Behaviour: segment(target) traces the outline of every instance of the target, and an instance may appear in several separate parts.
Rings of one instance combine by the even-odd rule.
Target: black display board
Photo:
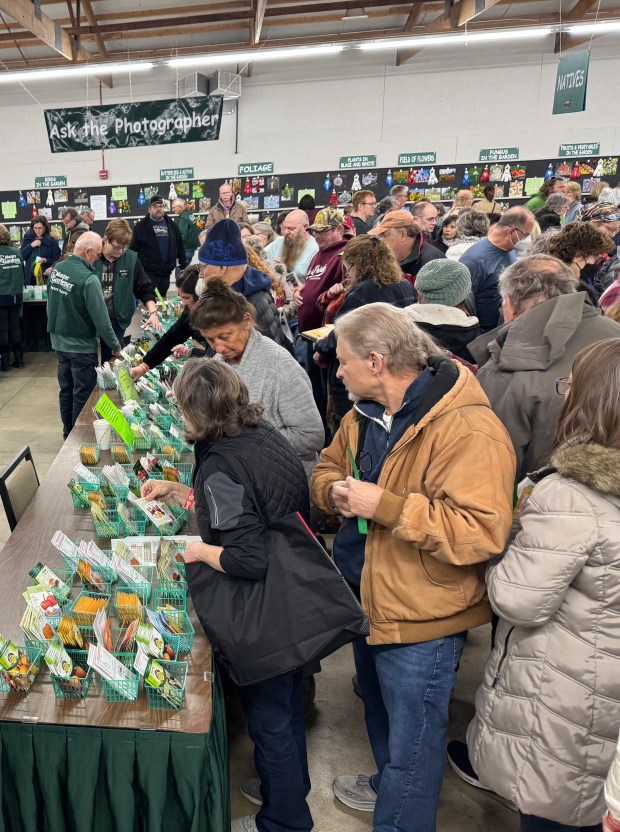
[[[615,185],[618,178],[618,157],[593,157],[588,159],[545,159],[522,161],[461,164],[440,164],[403,168],[382,168],[265,175],[258,177],[228,177],[234,191],[247,203],[249,212],[273,221],[279,212],[296,207],[301,195],[311,193],[318,208],[335,199],[341,207],[349,203],[355,190],[366,188],[373,190],[379,200],[389,194],[392,184],[408,185],[411,200],[422,198],[450,203],[458,189],[471,188],[475,197],[482,197],[482,188],[488,183],[496,187],[495,199],[506,206],[523,203],[536,192],[546,175],[559,175],[576,180],[586,194],[601,177]],[[59,215],[65,206],[90,207],[92,197],[99,197],[106,206],[106,219],[95,221],[94,230],[102,234],[109,219],[123,216],[132,224],[146,214],[148,198],[156,192],[168,200],[178,195],[188,199],[198,226],[202,225],[209,209],[217,200],[219,187],[224,179],[200,179],[181,182],[149,182],[119,186],[106,183],[83,188],[55,188],[0,192],[2,222],[11,230],[13,242],[18,244],[33,216],[42,209],[50,215],[53,232],[61,239],[64,229]],[[126,189],[126,198],[119,198],[118,188]],[[16,206],[15,217],[10,216],[12,203]]]

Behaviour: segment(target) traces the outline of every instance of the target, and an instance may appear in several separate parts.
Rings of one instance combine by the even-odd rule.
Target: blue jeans
[[[302,671],[282,675],[256,684],[239,687],[238,692],[248,723],[248,732],[255,746],[254,761],[261,783],[262,806],[257,815],[256,822],[259,832],[309,832],[314,826],[306,798],[310,791],[310,781],[308,769],[301,689]]]
[[[444,773],[445,749],[449,702],[466,636],[466,632],[422,643],[399,645],[368,645],[363,638],[355,640],[353,647],[358,679],[364,702],[366,727],[377,770],[370,782],[377,794],[373,831],[381,832],[435,832],[437,807]]]
[[[63,435],[66,440],[79,415],[96,384],[96,373],[95,369],[98,364],[98,358],[97,354],[70,353],[57,351],[58,365],[58,380],[60,388],[59,398],[61,419],[63,424]]]

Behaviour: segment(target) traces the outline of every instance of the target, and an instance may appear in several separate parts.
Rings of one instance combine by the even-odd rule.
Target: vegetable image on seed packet
[[[74,666],[72,660],[66,651],[59,638],[54,638],[50,644],[45,654],[44,659],[51,673],[56,676],[67,679],[71,677]]]
[[[149,687],[157,689],[161,696],[169,702],[175,709],[179,709],[182,705],[184,692],[182,684],[161,664],[155,659],[148,657],[143,651],[138,651],[134,664],[134,668],[138,673],[144,677],[144,684]]]
[[[60,598],[68,598],[71,592],[71,588],[64,582],[48,567],[38,562],[28,573],[31,578],[37,583],[49,590],[54,592],[54,595]]]

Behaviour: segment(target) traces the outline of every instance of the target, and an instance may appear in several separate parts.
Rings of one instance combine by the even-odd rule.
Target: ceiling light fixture
[[[620,21],[616,20],[611,20],[607,21],[587,23],[573,25],[563,28],[565,33],[574,34],[581,34],[585,35],[590,34],[603,34],[609,32],[620,31]]]
[[[267,49],[263,48],[252,51],[217,53],[184,57],[169,60],[165,62],[168,66],[176,68],[192,66],[220,65],[224,63],[240,63],[303,58],[313,57],[341,52],[345,47],[341,44],[329,44],[318,46],[306,46],[277,49]]]
[[[486,42],[535,39],[545,37],[552,34],[552,29],[548,27],[539,27],[528,29],[514,29],[491,31],[485,31],[465,32],[453,35],[422,36],[399,39],[386,39],[360,44],[358,48],[365,51],[419,47],[451,45],[463,45],[480,42]]]
[[[30,82],[40,80],[49,80],[79,77],[124,73],[130,73],[148,71],[154,67],[154,63],[146,62],[131,63],[127,62],[122,63],[94,63],[63,67],[44,69],[37,69],[13,72],[0,72],[0,84],[15,82]]]
[[[367,19],[369,16],[364,7],[354,7],[345,11],[345,13],[341,19],[344,21],[360,19]]]

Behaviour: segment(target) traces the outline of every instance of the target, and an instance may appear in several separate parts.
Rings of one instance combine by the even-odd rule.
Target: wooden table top
[[[200,733],[207,733],[210,729],[212,713],[212,652],[210,646],[188,598],[188,611],[196,633],[189,661],[184,706],[180,712],[150,709],[142,688],[136,702],[108,703],[104,699],[101,681],[97,676],[84,700],[56,699],[47,666],[43,663],[38,677],[27,695],[0,694],[0,720],[48,723],[63,725],[93,726]],[[67,485],[79,460],[79,444],[94,441],[92,407],[103,391],[95,390],[84,408],[76,426],[63,446],[28,507],[0,554],[0,635],[11,638],[17,645],[25,643],[19,623],[25,607],[22,593],[32,582],[27,572],[39,561],[52,567],[62,568],[62,558],[50,542],[53,535],[59,529],[72,539],[96,539],[90,512],[74,510]],[[102,452],[100,465],[111,462],[109,452]],[[117,394],[113,391],[107,393],[113,401],[118,402]],[[80,591],[74,586],[73,597]],[[99,545],[108,548],[103,540]]]

